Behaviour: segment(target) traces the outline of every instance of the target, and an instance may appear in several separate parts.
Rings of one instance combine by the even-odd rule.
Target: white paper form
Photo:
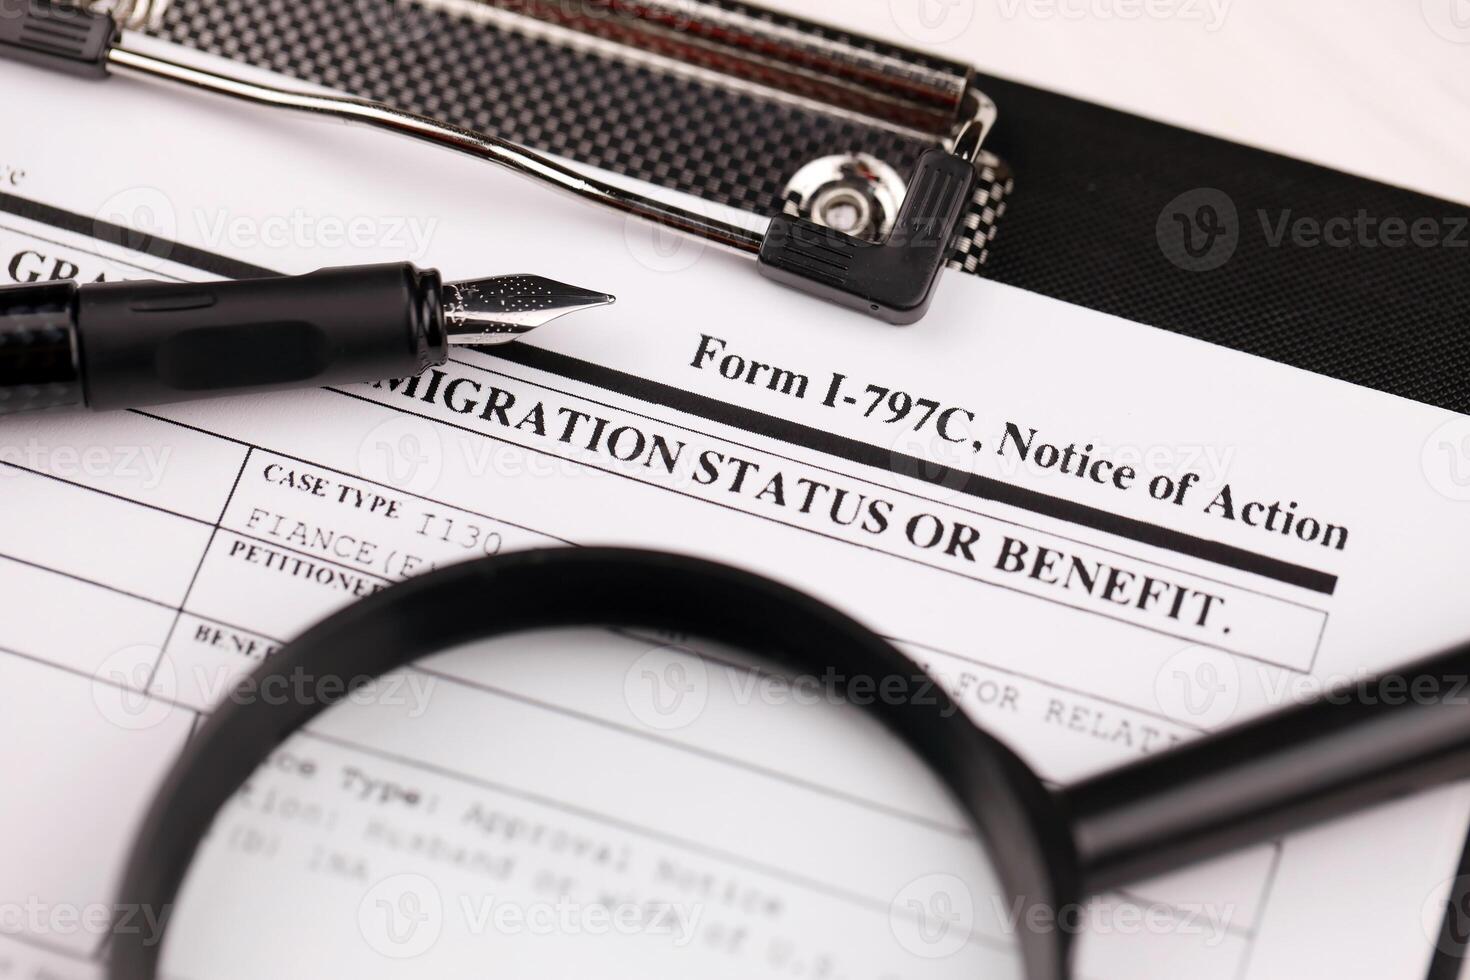
[[[0,422],[0,595],[0,722],[8,788],[0,855],[1,963],[15,975],[90,975],[97,933],[59,913],[109,903],[124,847],[154,782],[228,684],[322,615],[412,573],[494,549],[620,542],[716,557],[790,581],[853,612],[929,665],[973,714],[1059,783],[1242,719],[1311,686],[1443,648],[1470,633],[1463,534],[1470,528],[1465,419],[978,280],[950,275],[928,320],[892,330],[761,282],[747,263],[590,212],[472,162],[377,135],[254,111],[119,79],[93,86],[3,65],[5,132],[45,134],[5,145],[0,252],[9,279],[231,275],[231,260],[288,273],[348,262],[412,259],[455,278],[527,270],[618,293],[617,308],[538,331],[534,344],[498,357],[467,353],[420,380],[183,406],[140,414]],[[1470,805],[1464,788],[1448,788],[1131,890],[1119,900],[1179,912],[1177,928],[1089,937],[1082,966],[1088,977],[1420,976],[1433,949],[1424,925],[1455,866]],[[396,729],[366,713],[321,731],[320,764],[462,793],[479,764],[438,740],[383,745]],[[730,740],[736,727],[718,709],[666,738],[796,773],[830,756],[776,739]],[[433,717],[475,716],[479,659],[452,658]],[[589,685],[549,684],[537,696],[614,725],[635,721]],[[931,784],[894,766],[887,774],[913,783],[902,804],[928,819],[946,816]],[[187,248],[117,240],[104,222],[130,215]],[[886,900],[894,869],[857,867],[849,884]],[[862,776],[842,771],[825,777],[860,791]]]

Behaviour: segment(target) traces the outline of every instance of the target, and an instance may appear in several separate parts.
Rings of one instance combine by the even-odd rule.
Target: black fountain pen
[[[86,284],[64,281],[0,287],[0,415],[31,411],[136,408],[223,395],[409,377],[446,361],[451,346],[488,346],[511,341],[564,314],[614,303],[614,297],[525,274],[445,284],[438,274],[406,263],[327,269],[300,276],[198,284],[137,281]]]

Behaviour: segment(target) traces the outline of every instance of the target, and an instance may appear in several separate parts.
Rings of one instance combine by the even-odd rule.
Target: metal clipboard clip
[[[20,6],[20,16],[0,18],[0,54],[98,78],[113,72],[158,80],[262,105],[338,119],[403,135],[477,157],[606,208],[634,216],[755,258],[765,277],[897,325],[922,319],[947,264],[973,269],[983,259],[987,224],[999,203],[981,173],[996,163],[983,149],[998,110],[976,86],[972,67],[730,0],[358,0],[355,5],[306,0],[301,8],[319,21],[280,28],[323,30],[346,40],[335,56],[350,65],[355,35],[390,28],[415,41],[415,18],[438,18],[471,39],[477,58],[514,44],[521,57],[590,59],[596,71],[660,85],[660,97],[681,99],[693,131],[707,132],[723,123],[708,111],[739,113],[746,138],[759,132],[763,119],[780,119],[789,133],[819,117],[851,145],[781,163],[788,171],[779,199],[753,224],[727,221],[632,191],[479,125],[465,125],[443,110],[497,97],[488,72],[455,99],[438,99],[439,112],[416,111],[412,97],[383,101],[280,87],[184,64],[131,46],[122,27],[189,41],[189,22],[213,17],[220,0],[184,0],[172,11],[167,0],[97,0],[83,8],[44,0],[8,0]],[[320,67],[266,64],[351,93],[355,87]],[[907,177],[880,152],[860,148],[866,136],[908,160]],[[521,87],[511,94],[522,104],[565,94]]]

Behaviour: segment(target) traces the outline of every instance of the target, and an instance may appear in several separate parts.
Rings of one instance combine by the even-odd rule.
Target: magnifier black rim
[[[553,548],[493,556],[427,573],[346,607],[313,627],[257,668],[249,682],[262,691],[271,677],[339,678],[342,685],[313,684],[315,699],[226,699],[185,747],[155,797],[130,851],[116,907],[171,911],[187,870],[216,814],[275,748],[312,718],[347,696],[347,681],[369,678],[465,643],[528,630],[596,626],[671,630],[758,652],[798,669],[874,680],[898,674],[907,681],[922,673],[921,668],[868,628],[811,596],[747,571],[693,557],[621,548]],[[1076,887],[1069,835],[1049,793],[1016,755],[975,727],[936,684],[925,701],[872,699],[868,706],[940,776],[970,818],[1016,908],[1058,909]],[[113,929],[107,975],[112,980],[155,980],[164,934],[123,927],[130,917],[120,916]],[[1068,937],[1066,931],[1021,929],[1016,936],[1029,980],[1059,980],[1067,975]]]

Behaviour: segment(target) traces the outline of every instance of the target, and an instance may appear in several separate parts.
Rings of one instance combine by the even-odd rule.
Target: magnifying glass
[[[557,549],[506,555],[437,570],[348,607],[302,635],[235,689],[193,739],[166,779],[137,837],[122,884],[108,953],[111,980],[260,978],[517,976],[896,978],[1066,979],[1089,896],[1426,786],[1470,775],[1470,717],[1463,705],[1470,647],[1060,790],[1049,789],[1011,750],[973,725],[940,687],[884,639],[818,600],[744,571],[685,557],[619,549]]]

